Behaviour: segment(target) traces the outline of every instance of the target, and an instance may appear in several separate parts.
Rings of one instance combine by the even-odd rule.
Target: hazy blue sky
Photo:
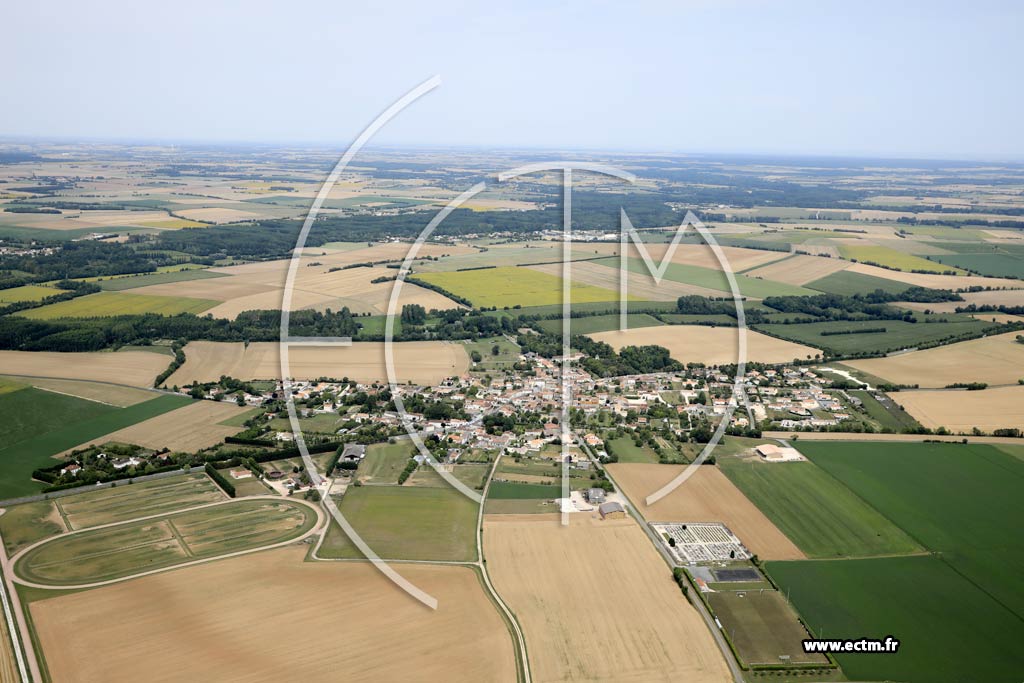
[[[436,73],[444,79],[443,87],[409,109],[377,138],[380,143],[452,144],[685,151],[774,152],[939,157],[1024,158],[1021,30],[1024,25],[1024,2],[919,2],[682,0],[674,3],[546,2],[257,2],[96,2],[9,3],[3,11],[0,135],[142,138],[225,141],[349,141],[369,120],[407,89]]]

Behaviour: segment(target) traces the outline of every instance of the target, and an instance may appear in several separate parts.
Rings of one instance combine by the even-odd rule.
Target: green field
[[[519,360],[521,350],[518,344],[503,337],[491,338],[465,342],[466,352],[471,358],[474,351],[478,352],[481,357],[481,361],[472,365],[472,370],[477,372],[492,373],[500,373],[506,370],[513,370],[512,366]],[[498,355],[493,354],[494,346],[498,346]]]
[[[411,440],[403,439],[393,444],[385,443],[368,445],[366,456],[359,466],[357,476],[369,483],[376,484],[396,484],[398,477],[406,466],[409,460],[417,451]]]
[[[1024,506],[1020,505],[1020,491],[1024,476],[1024,462],[988,445],[972,444],[835,442],[829,443],[800,441],[797,447],[817,465],[841,482],[866,502],[957,571],[960,575],[992,596],[1024,621],[1024,596],[1020,572],[1024,565],[1024,546],[1020,542],[1020,529],[1024,527]]]
[[[53,501],[43,500],[7,507],[0,517],[0,533],[3,537],[4,547],[9,557],[20,549],[45,538],[65,532],[68,528],[62,521]]]
[[[706,324],[710,323],[715,325],[728,326],[733,327],[737,326],[737,318],[723,314],[710,314],[706,315],[694,314],[689,314],[668,313],[658,315],[665,323],[682,325],[691,324]],[[748,305],[747,310],[751,310]]]
[[[561,304],[552,304],[548,305],[521,307],[517,309],[490,311],[486,314],[494,316],[537,316],[562,315],[563,311]],[[626,302],[627,313],[665,312],[674,314],[678,310],[676,302],[657,301],[631,300]],[[608,315],[618,315],[620,311],[620,304],[618,300],[582,303],[574,303],[570,309],[575,312],[583,312]]]
[[[887,428],[895,432],[899,432],[905,429],[919,428],[920,424],[911,416],[899,407],[895,402],[889,401],[890,408],[883,404],[869,392],[865,390],[849,390],[850,395],[861,399],[863,408],[871,418],[879,423],[882,428]]]
[[[788,537],[809,557],[816,558],[908,554],[923,551],[917,543],[833,477],[811,462],[767,463],[750,458],[718,457],[718,465],[732,482]]]
[[[904,292],[909,288],[908,284],[875,276],[846,271],[839,271],[809,283],[807,287],[827,293],[849,296],[857,294],[867,294],[879,289],[887,293],[896,294]]]
[[[620,316],[616,314],[611,315],[605,315],[570,318],[571,334],[590,334],[620,329]],[[627,314],[627,328],[647,327],[663,325],[662,321],[648,314]],[[537,325],[546,332],[556,333],[560,334],[562,330],[562,319],[537,321]]]
[[[107,404],[31,387],[0,393],[0,413],[3,417],[3,444],[6,448],[25,440],[64,426],[98,417],[119,410],[115,407]]]
[[[708,603],[723,626],[739,656],[746,665],[765,665],[778,666],[784,662],[790,664],[819,664],[826,668],[830,664],[824,654],[804,654],[802,640],[809,637],[794,611],[777,590],[758,590],[742,591],[726,590],[707,594]],[[780,656],[786,656],[787,660],[780,660]]]
[[[122,277],[115,277],[97,280],[96,282],[104,291],[119,291],[152,285],[212,278],[225,277],[225,274],[212,272],[204,269],[185,269],[181,270],[151,273]]]
[[[315,511],[308,506],[282,499],[277,501],[250,499],[230,502],[208,508],[178,513],[151,520],[131,522],[56,538],[32,549],[18,560],[14,570],[26,580],[58,586],[110,580],[138,573],[279,543],[299,536],[313,527],[317,519]]]
[[[943,255],[930,257],[932,260],[947,265],[954,266],[975,272],[985,276],[1019,278],[1024,278],[1024,259],[1004,254],[962,254],[950,256]]]
[[[342,513],[368,545],[383,559],[472,561],[476,559],[475,534],[478,505],[454,489],[437,487],[362,486],[349,488],[342,500],[340,507]],[[318,555],[325,558],[361,558],[362,554],[333,521]]]
[[[838,321],[790,324],[775,323],[752,325],[753,329],[781,338],[817,347],[835,354],[845,355],[859,353],[882,353],[915,347],[922,344],[938,341],[955,335],[979,333],[987,328],[992,328],[993,324],[963,316],[950,314],[926,316],[918,313],[918,322],[911,323],[900,320],[878,320]],[[863,330],[885,328],[885,333],[862,333],[821,335],[821,331]],[[925,322],[929,317],[936,322]],[[950,322],[938,322],[943,318]]]
[[[472,302],[477,307],[535,306],[562,303],[563,278],[527,268],[509,267],[499,267],[479,270],[453,272],[419,273],[409,278],[411,282],[422,281],[432,284]],[[620,295],[616,291],[573,282],[570,288],[570,300],[574,303],[617,301]]]
[[[658,463],[659,459],[652,449],[646,446],[637,446],[632,438],[628,436],[611,439],[606,442],[606,448],[608,453],[614,455],[619,463]]]
[[[48,414],[45,425],[40,431],[17,442],[5,440],[6,444],[0,451],[0,499],[31,495],[43,488],[44,484],[31,480],[31,472],[37,468],[51,466],[55,463],[52,456],[95,438],[190,404],[192,400],[182,396],[164,395],[126,408],[117,408],[87,401],[80,403],[91,404],[88,408],[76,403],[69,405],[65,411],[55,410],[48,396],[45,410]],[[34,402],[9,404],[4,418],[26,424],[37,419],[29,414],[40,409]],[[2,395],[0,399],[16,398],[21,391]],[[98,413],[90,406],[94,403],[105,410]]]
[[[839,250],[842,257],[849,260],[878,265],[884,267],[907,272],[916,271],[939,273],[954,271],[960,274],[965,274],[963,270],[933,262],[921,257],[899,251],[889,247],[870,245],[840,245]]]
[[[120,315],[151,313],[170,315],[181,313],[190,313],[199,314],[219,304],[218,301],[191,298],[143,295],[104,291],[24,311],[16,314],[25,317],[44,320],[69,317],[108,317]]]
[[[500,500],[507,499],[532,500],[552,500],[561,496],[561,485],[517,483],[513,482],[495,481],[491,485],[488,491],[488,499]]]
[[[25,285],[7,289],[0,289],[0,304],[18,303],[29,301],[39,301],[47,297],[60,295],[64,291],[55,288],[37,285]]]
[[[766,562],[766,569],[787,595],[817,638],[884,638],[890,635],[902,642],[897,654],[836,654],[846,676],[853,681],[901,681],[909,683],[1019,683],[1024,665],[1024,651],[1020,646],[1022,627],[1020,617],[1010,612],[979,587],[965,580],[937,556],[831,561]]]
[[[727,293],[731,292],[725,273],[717,269],[674,263],[668,263],[664,278],[672,281],[699,286]],[[742,295],[760,299],[768,296],[811,295],[817,292],[803,287],[742,275],[736,275],[737,284]],[[630,272],[649,275],[646,263],[640,258],[629,258],[627,262],[627,268]],[[593,262],[616,269],[620,267],[620,259],[616,258],[601,259]]]

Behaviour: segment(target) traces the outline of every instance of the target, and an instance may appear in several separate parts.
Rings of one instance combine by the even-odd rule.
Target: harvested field
[[[167,357],[156,353],[137,351],[71,353],[49,352],[4,351],[0,351],[0,374],[112,382],[146,388],[151,387],[155,377],[166,368],[169,362]]]
[[[486,515],[483,535],[489,570],[496,589],[515,614],[523,627],[534,681],[600,681],[635,682],[681,680],[697,682],[723,682],[731,680],[728,669],[703,621],[672,581],[670,571],[633,518],[600,521],[594,514],[571,514],[569,527],[561,526],[556,515]]]
[[[1003,305],[1010,306],[1024,306],[1024,289],[1012,289],[1008,290],[998,290],[967,293],[962,294],[964,301],[941,302],[932,304],[905,302],[899,302],[899,306],[916,310],[923,310],[927,308],[939,312],[952,312],[957,308],[974,304],[978,306],[988,305],[995,306]],[[980,314],[985,319],[990,319],[994,314]],[[1024,282],[1018,281],[1016,287],[1024,287]]]
[[[396,243],[338,249],[324,248],[305,249],[295,279],[291,305],[292,310],[307,308],[338,310],[345,306],[357,313],[386,313],[394,282],[371,282],[376,278],[397,276],[397,271],[383,266],[345,268],[355,264],[403,260],[411,245]],[[259,309],[281,309],[284,288],[290,261],[282,259],[210,269],[206,272],[227,277],[151,285],[134,289],[133,293],[148,295],[192,297],[220,301],[208,312],[216,317],[235,318],[241,311]],[[417,303],[427,308],[448,309],[460,307],[455,302],[440,294],[406,281],[401,290],[399,305]],[[440,256],[447,254],[477,253],[473,248],[456,246],[424,245],[419,254],[423,256]]]
[[[463,567],[402,565],[400,574],[439,599],[438,610],[428,610],[395,587],[367,563],[303,563],[304,548],[285,548],[151,576],[106,587],[32,603],[30,609],[52,679],[60,681],[105,681],[112,683],[137,681],[140,661],[151,671],[171,672],[179,680],[231,680],[251,683],[287,680],[335,681],[341,671],[349,681],[443,680],[448,681],[516,681],[516,669],[511,640],[505,625],[486,596],[474,571]],[[287,609],[280,600],[259,598],[272,595],[287,586]]]
[[[1024,344],[1017,343],[1015,339],[1019,332],[1011,332],[883,358],[848,361],[844,364],[896,384],[919,385],[924,388],[941,388],[954,383],[983,382],[993,385],[1016,384],[1018,379],[1024,378]],[[900,400],[904,394],[900,394],[893,397]],[[990,320],[982,315],[981,320]]]
[[[127,407],[156,397],[160,394],[142,389],[86,381],[44,378],[23,378],[14,376],[13,379],[24,384],[55,393],[67,395],[121,407]]]
[[[697,325],[673,325],[630,329],[623,332],[617,330],[589,335],[595,340],[605,342],[618,349],[628,345],[659,345],[669,349],[671,357],[681,362],[702,362],[706,364],[723,364],[736,362],[738,350],[738,330],[734,328],[715,328]],[[754,362],[776,363],[789,362],[794,359],[817,355],[819,351],[811,347],[778,339],[748,329],[747,334],[747,360]]]
[[[758,267],[784,257],[784,253],[738,247],[722,246],[722,250],[730,267],[736,272]],[[711,248],[705,242],[697,244],[678,244],[670,262],[685,265],[721,270],[721,265]],[[601,254],[616,256],[620,254],[620,245],[616,243],[597,243],[574,246],[573,258],[588,258]],[[645,247],[652,260],[657,264],[663,260],[670,244],[666,243],[645,243]],[[630,242],[627,253],[628,257],[643,258],[636,245]]]
[[[1005,287],[1018,288],[1022,286],[1022,281],[997,278],[989,278],[977,276],[961,276],[907,272],[887,269],[861,263],[854,263],[846,270],[853,272],[904,282],[910,285],[941,289],[956,289],[973,286],[990,287]],[[930,305],[931,310],[938,310],[935,305]],[[960,305],[965,305],[960,302],[954,302]]]
[[[629,464],[616,463],[608,465],[608,470],[636,508],[648,521],[667,522],[722,522],[740,538],[746,547],[763,559],[804,559],[804,553],[789,539],[756,507],[743,494],[717,467],[701,466],[684,484],[652,506],[646,506],[645,499],[679,474],[685,467],[655,464]]]
[[[802,286],[847,268],[849,263],[840,259],[819,257],[803,255],[796,255],[791,257],[747,272],[748,276],[757,277],[793,285]]]
[[[206,208],[179,210],[176,213],[181,217],[190,221],[199,221],[205,223],[224,223],[235,222],[259,218],[261,214],[229,208],[210,207],[212,208]]]
[[[167,385],[186,385],[196,381],[217,381],[222,374],[245,380],[280,378],[279,344],[273,342],[237,343],[207,342],[191,342],[185,347],[186,363],[166,381]],[[292,347],[289,352],[289,366],[293,379],[315,379],[323,376],[337,378],[347,377],[360,382],[387,381],[384,357],[384,344],[380,342],[354,342],[351,347]],[[436,384],[446,377],[463,374],[468,371],[469,361],[464,345],[444,342],[403,342],[394,344],[396,379],[400,382],[410,381],[423,384]]]
[[[898,392],[892,396],[903,408],[926,427],[935,428],[942,426],[954,432],[970,432],[976,427],[987,433],[1002,428],[1024,428],[1024,386],[1015,385],[975,391],[927,390]]]
[[[167,448],[177,452],[194,452],[221,442],[224,438],[238,433],[242,429],[237,426],[225,426],[220,423],[247,412],[249,407],[240,407],[234,403],[201,400],[178,409],[93,439],[76,447],[80,448],[86,445],[113,442],[134,444],[153,449]]]

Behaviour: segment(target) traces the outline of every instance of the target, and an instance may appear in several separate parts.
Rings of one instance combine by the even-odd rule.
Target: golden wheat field
[[[701,466],[677,489],[650,507],[645,503],[646,498],[677,476],[686,467],[641,463],[615,463],[608,465],[610,473],[636,508],[648,521],[671,522],[722,522],[733,531],[753,553],[766,560],[783,560],[804,559],[805,555],[755,506],[742,493],[717,467]]]
[[[570,525],[562,526],[555,515],[486,515],[484,523],[484,547],[495,588],[516,615],[524,631],[533,680],[539,683],[562,681],[602,681],[633,682],[662,681],[725,682],[731,680],[726,665],[703,621],[672,581],[670,570],[633,519],[601,520],[588,513],[570,514]]]
[[[146,351],[96,352],[75,353],[6,351],[0,351],[0,374],[109,382],[147,388],[151,387],[156,376],[167,368],[171,358],[162,354]]]
[[[296,271],[290,305],[291,311],[306,308],[339,310],[345,306],[355,313],[386,313],[394,285],[392,281],[372,282],[376,279],[396,277],[398,270],[379,265],[372,267],[345,267],[353,264],[403,260],[411,247],[405,243],[389,243],[341,249],[318,247],[305,249]],[[283,259],[210,269],[224,277],[151,285],[131,290],[136,294],[198,298],[222,302],[206,312],[216,317],[234,319],[241,311],[261,309],[281,309],[285,294],[284,289],[291,260]],[[438,293],[406,281],[402,287],[396,308],[399,312],[403,304],[421,304],[428,310],[458,308],[459,304]],[[474,249],[462,246],[424,245],[419,255],[432,257],[448,254],[476,253]]]
[[[239,407],[234,403],[207,401],[195,401],[194,403],[90,440],[64,452],[66,453],[89,444],[100,444],[111,442],[134,444],[153,449],[169,448],[173,451],[194,452],[221,442],[226,437],[237,433],[242,429],[237,426],[226,426],[219,423],[244,413],[250,409]]]
[[[324,681],[442,680],[447,681],[516,681],[516,671],[511,636],[471,568],[404,564],[398,571],[439,600],[438,610],[429,610],[393,585],[370,564],[359,562],[303,562],[306,548],[294,546],[172,571],[32,603],[31,612],[52,680],[65,682],[162,680],[228,680],[252,683],[289,680]]]
[[[169,386],[214,381],[225,375],[240,379],[281,379],[279,345],[274,342],[236,343],[199,341],[190,343],[185,347],[186,363],[165,382]],[[291,347],[288,357],[291,379],[315,379],[319,377],[347,378],[362,382],[387,381],[384,346],[383,342],[355,342],[349,347]],[[432,341],[428,342],[402,342],[393,344],[396,378],[399,383],[435,384],[450,376],[461,375],[468,371],[469,359],[462,344]]]
[[[970,432],[976,427],[984,432],[991,432],[996,429],[1007,428],[1024,429],[1024,386],[1016,385],[975,391],[951,390],[927,390],[901,391],[890,396],[922,424],[930,428],[944,427],[953,432]]]
[[[801,286],[847,268],[851,264],[840,259],[804,255],[800,254],[747,272],[750,277],[757,277],[793,285]]]
[[[661,326],[603,332],[589,335],[596,340],[608,343],[617,350],[627,345],[659,345],[669,349],[671,357],[683,363],[700,362],[710,365],[736,363],[739,345],[737,328],[714,327],[694,325],[667,325]],[[804,358],[820,353],[817,349],[768,336],[751,330],[747,330],[747,361],[774,363],[789,362],[796,358]]]
[[[1019,379],[1024,379],[1024,345],[1015,341],[1020,332],[1011,332],[888,357],[843,362],[847,365],[897,384],[918,385],[924,388],[941,388],[954,383],[984,382],[991,385],[1016,384]],[[903,393],[894,397],[901,398]]]

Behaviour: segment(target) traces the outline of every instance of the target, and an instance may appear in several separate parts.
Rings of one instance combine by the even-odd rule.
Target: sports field
[[[239,433],[240,427],[222,424],[232,418],[248,413],[250,409],[230,402],[202,400],[104,435],[90,438],[88,443],[97,445],[108,442],[129,443],[153,449],[167,448],[177,452],[194,452],[220,443],[224,438]]]
[[[217,305],[217,301],[182,297],[154,296],[105,291],[20,312],[16,315],[33,319],[45,320],[72,317],[107,317],[121,315],[152,313],[167,315],[182,313],[199,314]]]
[[[476,503],[450,487],[382,486],[350,487],[342,499],[340,510],[357,532],[379,556],[386,559],[471,561],[476,559],[475,532],[478,508]],[[321,558],[361,558],[362,554],[337,525],[332,523],[318,554]]]
[[[5,551],[9,557],[18,550],[42,539],[65,532],[69,529],[62,519],[53,501],[43,500],[6,507],[0,517],[0,533],[3,537]]]
[[[0,374],[112,382],[121,384],[147,388],[151,387],[155,377],[166,368],[169,362],[166,356],[145,351],[93,352],[80,353],[34,352],[1,350],[0,355]]]
[[[185,346],[186,363],[166,381],[166,386],[190,384],[194,381],[216,381],[223,375],[246,380],[281,378],[281,367],[278,344],[271,342],[236,343],[197,341]],[[349,347],[292,347],[289,352],[289,369],[293,379],[344,378],[361,382],[388,381],[383,342],[355,342]],[[402,342],[393,344],[396,380],[401,383],[408,381],[424,384],[436,384],[446,377],[460,375],[468,371],[469,359],[463,344],[435,341],[425,342]]]
[[[809,636],[799,621],[794,611],[778,591],[771,590],[721,591],[706,594],[709,604],[724,628],[742,660],[746,665],[815,664],[828,665],[828,661],[824,654],[805,654],[801,641]]]
[[[162,478],[128,484],[55,499],[61,517],[65,520],[70,530],[79,530],[91,527],[121,522],[137,518],[163,514],[190,507],[225,500],[225,494],[203,473],[192,473],[179,476]]]
[[[718,465],[733,483],[780,529],[810,558],[825,558],[920,553],[923,549],[903,532],[830,475],[811,462],[766,463],[755,457],[724,456],[718,459]]]
[[[954,383],[984,382],[991,385],[1016,384],[1018,379],[1024,378],[1024,345],[1016,342],[1019,332],[1010,332],[890,357],[848,361],[847,365],[884,379],[894,384],[917,385],[926,388],[941,388]],[[899,401],[902,396],[893,396]]]
[[[571,514],[569,527],[562,527],[556,515],[486,515],[483,536],[489,572],[498,592],[515,614],[524,630],[533,679],[539,683],[559,681],[625,681],[678,680],[723,683],[731,679],[721,655],[702,620],[672,580],[670,572],[636,522],[632,519],[600,520],[587,513]]]
[[[289,547],[187,568],[30,604],[31,612],[52,679],[58,681],[129,683],[138,681],[139,661],[145,661],[149,670],[169,672],[182,680],[321,680],[336,677],[341,671],[348,680],[465,680],[513,683],[517,677],[510,635],[471,568],[403,564],[400,574],[439,600],[438,610],[428,610],[396,588],[374,568],[367,563],[303,562],[305,549]],[[85,659],[75,653],[89,651]]]
[[[516,305],[529,306],[556,304],[562,301],[563,282],[560,277],[526,268],[508,267],[500,267],[468,271],[416,274],[409,279],[413,282],[418,280],[440,287],[444,290],[467,299],[477,307],[511,307]],[[573,282],[570,289],[570,300],[574,303],[618,301],[618,291]]]
[[[1012,385],[974,391],[922,390],[908,391],[892,394],[892,398],[927,428],[936,428],[943,426],[955,433],[970,433],[976,427],[987,434],[1001,428],[1024,428],[1024,386]]]
[[[617,349],[631,345],[659,345],[668,349],[672,358],[683,363],[700,362],[710,365],[736,363],[738,356],[738,330],[734,328],[714,328],[702,325],[670,325],[657,327],[634,328],[621,332],[617,330],[592,334],[593,339],[607,343]],[[812,357],[820,353],[818,349],[761,334],[749,329],[746,334],[747,342],[747,360],[753,362],[776,363],[790,362],[796,358]]]
[[[634,506],[648,522],[722,522],[743,541],[744,545],[762,559],[802,559],[806,555],[788,538],[715,466],[702,466],[685,482],[674,491],[650,507],[645,503],[646,498],[676,477],[686,467],[673,465],[612,463],[606,469]]]
[[[1019,646],[1021,619],[994,600],[986,588],[967,581],[936,556],[833,561],[767,562],[767,570],[790,599],[817,638],[884,638],[890,635],[901,641],[897,654],[840,654],[836,656],[847,678],[858,681],[905,681],[909,683],[962,683],[966,681],[992,683],[1018,683],[1024,664],[1024,653]]]
[[[112,580],[140,573],[275,544],[299,537],[314,527],[318,518],[315,510],[308,505],[283,499],[273,500],[264,498],[239,500],[138,522],[132,522],[64,535],[31,548],[15,560],[15,571],[18,577],[29,582],[54,586],[81,585]]]

